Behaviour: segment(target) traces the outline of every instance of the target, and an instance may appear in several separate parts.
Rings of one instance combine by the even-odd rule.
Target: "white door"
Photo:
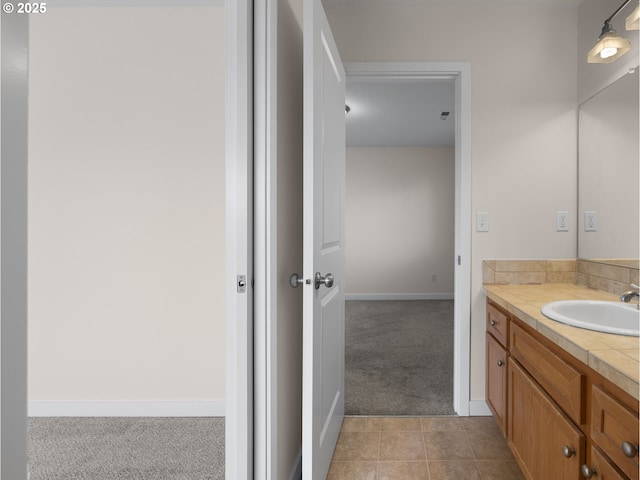
[[[303,296],[303,480],[324,480],[329,468],[344,414],[344,296],[345,274],[344,237],[345,157],[345,73],[320,0],[304,0],[304,191],[303,276],[306,280]]]

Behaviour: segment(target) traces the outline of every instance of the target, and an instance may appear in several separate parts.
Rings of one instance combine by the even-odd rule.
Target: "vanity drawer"
[[[507,402],[508,398],[507,381],[507,361],[508,355],[506,349],[499,344],[492,335],[486,332],[486,401],[493,414],[495,421],[505,437],[507,433]]]
[[[620,469],[633,480],[639,480],[639,460],[637,447],[639,440],[639,425],[638,416],[621,404],[613,397],[596,385],[592,386],[591,423],[591,440],[600,447],[605,454],[610,457]],[[624,442],[628,443],[627,448],[631,446],[631,451],[627,451],[628,457],[622,448]]]
[[[585,418],[585,394],[586,376],[572,367],[550,350],[540,343],[523,329],[516,324],[512,322],[510,328],[510,335],[511,355],[518,360],[574,422],[580,425],[584,423]]]
[[[507,343],[508,337],[508,315],[504,313],[491,303],[487,303],[486,316],[486,331],[491,333],[500,344],[505,347],[508,347]]]

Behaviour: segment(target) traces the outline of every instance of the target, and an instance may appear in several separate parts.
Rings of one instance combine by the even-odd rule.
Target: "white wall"
[[[208,413],[224,414],[225,346],[224,251],[225,33],[224,7],[160,8],[54,8],[30,19],[29,202],[29,398],[31,402],[128,402],[132,401],[205,402]]]
[[[430,7],[330,6],[327,12],[343,61],[390,61],[417,62],[458,61],[472,62],[472,212],[489,211],[491,232],[472,234],[471,400],[484,399],[484,339],[485,297],[482,291],[481,264],[483,259],[508,258],[574,258],[576,254],[575,227],[566,233],[555,233],[555,212],[559,210],[576,211],[576,181],[577,13],[575,8],[537,9],[502,8],[497,9]]]
[[[348,296],[364,297],[399,298],[405,295],[409,298],[441,298],[453,295],[454,221],[454,149],[450,147],[405,147],[401,148],[347,148],[346,164],[346,292]]]

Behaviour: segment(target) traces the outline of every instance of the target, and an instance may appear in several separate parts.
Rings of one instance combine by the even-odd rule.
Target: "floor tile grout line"
[[[480,479],[481,480],[483,476],[480,469],[478,465],[478,459],[474,449],[470,438],[468,432],[470,431],[466,429],[464,431],[468,442],[471,449],[471,452],[473,456],[473,462],[477,472]]]
[[[376,480],[379,478],[380,466],[381,442],[382,444],[382,419],[380,419],[379,422],[379,427],[380,429],[378,433],[379,438],[378,449],[378,454],[376,462]]]
[[[464,430],[465,436],[470,447],[473,458],[474,463],[478,460],[475,452],[472,445],[471,439],[469,438],[468,431],[466,430]]]
[[[423,427],[422,436],[424,449],[426,465],[428,479],[431,480],[431,475],[429,459],[427,448],[427,444],[425,436],[424,425],[421,419],[421,426]]]

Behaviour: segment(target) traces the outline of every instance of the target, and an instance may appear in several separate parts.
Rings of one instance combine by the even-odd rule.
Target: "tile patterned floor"
[[[345,417],[327,480],[524,480],[523,476],[508,447],[507,443],[491,417]]]

